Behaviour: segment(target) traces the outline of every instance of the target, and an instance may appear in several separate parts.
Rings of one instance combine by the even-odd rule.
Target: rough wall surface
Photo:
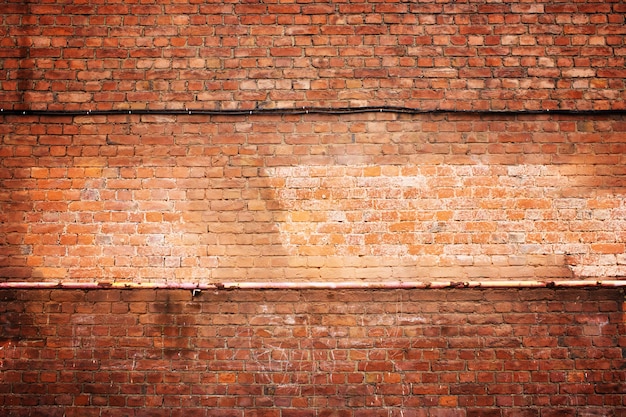
[[[363,114],[336,116],[317,115],[228,117],[190,116],[109,116],[65,118],[5,117],[0,165],[1,276],[13,280],[220,282],[238,280],[310,280],[399,279],[432,280],[538,279],[542,280],[620,277],[625,275],[626,213],[625,199],[626,123],[623,117],[493,116]]]
[[[87,417],[96,416],[230,416],[306,417],[321,416],[360,417],[503,417],[624,416],[626,412],[626,363],[623,357],[624,335],[623,292],[612,290],[465,290],[389,291],[263,291],[205,292],[193,298],[189,291],[7,291],[1,291],[0,317],[2,325],[0,404],[4,416]]]
[[[0,107],[5,110],[242,109],[265,110],[278,108],[392,106],[424,110],[487,111],[483,114],[241,115],[237,117],[125,115],[67,117],[1,116],[0,173],[0,276],[10,280],[163,281],[405,279],[569,279],[625,276],[624,175],[626,123],[621,115],[503,115],[489,112],[541,110],[624,110],[626,8],[623,2],[409,2],[353,0],[332,2],[90,1],[6,1],[1,14]]]
[[[3,108],[59,109],[164,108],[241,108],[270,107],[391,105],[430,109],[514,110],[519,109],[625,109],[626,95],[624,87],[626,46],[624,42],[626,5],[621,1],[504,1],[347,1],[188,1],[65,1],[61,2],[4,0],[0,30],[0,102],[8,104]]]
[[[291,1],[5,0],[0,7],[0,277],[1,281],[212,283],[235,281],[445,280],[450,281],[619,279],[626,276],[626,234],[625,5],[623,1]],[[188,291],[123,291],[1,290],[0,295],[0,414],[12,416],[441,417],[486,417],[626,416],[624,327],[622,290],[456,290],[440,291],[267,291],[205,292],[193,298]],[[399,107],[432,113],[292,114],[248,114],[280,109],[369,107]],[[167,109],[246,110],[240,115],[136,114]],[[110,110],[129,114],[85,114]],[[60,113],[81,110],[75,117]]]

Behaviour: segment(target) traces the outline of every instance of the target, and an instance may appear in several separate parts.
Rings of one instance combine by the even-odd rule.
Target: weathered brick
[[[59,383],[57,373],[46,370],[37,371],[37,363],[32,361],[28,371],[17,366],[15,372],[29,372],[22,377],[23,381],[39,378],[46,381],[54,392],[78,398],[82,391],[66,385],[72,381],[82,381],[86,383],[84,392],[97,392],[100,400],[93,405],[107,408],[108,412],[129,402],[134,402],[139,391],[133,389],[120,366],[126,361],[134,363],[131,380],[141,383],[149,379],[156,383],[155,391],[168,397],[168,401],[159,403],[167,408],[178,406],[177,396],[186,394],[198,380],[187,380],[193,385],[190,389],[180,385],[181,377],[171,378],[158,375],[175,368],[184,379],[185,373],[207,368],[219,370],[218,383],[228,383],[228,392],[233,396],[266,398],[270,395],[292,396],[296,394],[273,385],[289,378],[289,372],[317,372],[313,363],[293,361],[298,357],[309,357],[309,353],[317,353],[309,358],[318,358],[321,369],[331,366],[335,373],[342,369],[355,371],[356,367],[367,373],[366,381],[393,383],[389,385],[381,385],[377,392],[381,400],[401,406],[408,406],[414,397],[407,396],[406,387],[393,384],[412,380],[412,372],[431,370],[431,374],[423,374],[418,381],[426,384],[413,385],[412,394],[436,395],[432,402],[421,404],[422,407],[459,407],[467,395],[478,395],[485,398],[473,406],[500,404],[499,412],[513,415],[524,407],[532,406],[538,409],[548,409],[541,399],[542,394],[556,393],[554,384],[562,384],[562,392],[575,393],[589,393],[592,385],[583,383],[575,383],[581,378],[585,379],[583,371],[577,371],[579,378],[561,378],[555,374],[550,377],[552,384],[528,386],[527,392],[537,395],[535,403],[534,396],[526,397],[528,401],[517,405],[513,402],[504,401],[503,395],[519,392],[520,386],[510,382],[517,381],[529,381],[528,373],[537,369],[538,362],[529,358],[543,358],[543,352],[552,347],[551,338],[536,338],[528,345],[511,345],[503,359],[490,359],[492,365],[506,366],[507,372],[499,374],[494,378],[483,372],[478,380],[483,383],[458,384],[448,387],[440,383],[449,380],[456,381],[459,376],[453,376],[462,369],[475,369],[477,355],[465,355],[476,347],[456,347],[449,345],[422,347],[403,336],[403,332],[396,332],[398,324],[392,320],[385,326],[377,319],[380,303],[389,304],[389,311],[399,308],[397,301],[401,293],[393,291],[374,294],[364,298],[355,293],[359,300],[356,311],[372,311],[372,313],[359,313],[366,326],[373,326],[369,332],[379,329],[392,336],[386,338],[388,348],[371,349],[367,343],[354,351],[326,350],[322,344],[312,345],[297,355],[298,344],[291,344],[282,339],[261,339],[253,345],[249,345],[250,352],[238,360],[251,361],[246,373],[242,364],[236,361],[229,364],[228,358],[235,358],[245,340],[235,341],[242,334],[243,327],[235,333],[229,324],[212,323],[213,330],[209,332],[190,333],[186,335],[179,334],[177,327],[168,327],[167,331],[154,333],[151,340],[148,332],[141,332],[134,338],[110,338],[102,346],[114,345],[118,350],[128,349],[134,352],[132,358],[124,355],[114,362],[98,359],[100,368],[87,357],[71,362],[75,366],[65,370],[63,376],[64,384]],[[192,305],[186,301],[183,293],[174,293],[167,291],[148,291],[162,300],[169,300],[169,325],[193,318],[188,309],[195,305],[206,303],[216,307],[218,311],[228,311],[224,307],[238,303],[261,302],[266,297],[274,298],[271,293],[250,292],[228,293],[203,300],[198,298]],[[587,298],[587,290],[544,290],[541,296],[529,297],[535,300],[526,305],[527,314],[534,316],[537,333],[548,334],[556,329],[561,335],[561,328],[550,325],[550,317],[555,314],[542,307],[560,294],[566,299]],[[454,290],[447,302],[461,306],[468,297],[477,301],[468,313],[477,312],[480,304],[504,297],[513,300],[521,300],[520,296],[534,290],[507,290],[496,292],[473,290]],[[222,347],[215,359],[205,358],[206,364],[198,363],[197,353],[189,349],[189,342],[205,334],[215,339],[216,331],[223,334],[220,338]],[[332,380],[335,385],[332,392],[345,393],[343,407],[357,406],[356,396],[368,395],[371,385],[345,385],[346,379],[338,376]],[[142,323],[137,319],[146,314],[145,310],[132,308],[124,313],[118,313],[129,317],[117,323],[99,324],[101,334],[116,333],[122,322]],[[98,303],[111,303],[107,300],[97,301],[88,295],[92,292],[73,292],[72,300],[78,310],[87,312],[91,308],[98,310]],[[422,312],[421,325],[425,334],[413,340],[417,342],[432,332],[428,329],[443,331],[440,313],[435,314]],[[595,352],[592,358],[580,357],[576,362],[576,369],[609,369],[611,364]],[[333,311],[346,311],[346,299],[335,299],[333,292],[318,293],[314,302],[324,302]],[[312,311],[306,304],[305,298],[298,297],[299,292],[294,292],[295,298],[290,301],[277,301],[276,310],[284,310],[288,319],[295,305],[305,303],[303,311]],[[345,326],[356,329],[364,324],[351,322],[344,324],[339,323],[329,325],[329,329],[339,337],[341,344],[354,345],[348,342],[352,335],[340,330]],[[59,332],[57,337],[47,339],[50,347],[67,345],[62,338],[70,340],[80,333],[78,327],[74,330]],[[600,398],[621,393],[619,379],[595,389]],[[573,369],[574,361],[560,361],[553,358],[538,365],[552,371],[559,369]],[[162,344],[167,350],[151,359],[135,350],[138,346],[150,347],[152,339],[157,347]],[[254,378],[250,371],[263,375],[268,372],[275,377],[267,380],[270,385],[263,389],[249,385]],[[508,339],[510,333],[523,332],[523,321],[505,319],[503,324],[512,327],[501,336]],[[606,304],[619,299],[620,293],[608,291],[603,293],[592,293],[595,299]],[[118,381],[126,383],[122,392],[107,384],[106,389],[98,383],[100,377],[104,381]],[[408,360],[408,350],[400,350],[394,353],[396,346],[411,346],[412,355],[423,356],[421,361]],[[407,300],[402,303],[402,308],[412,312],[424,302]],[[468,325],[462,316],[449,315],[447,323]],[[74,313],[69,313],[68,321],[76,326],[94,326],[94,322],[77,321],[71,317]],[[293,330],[298,324],[281,320],[281,332]],[[320,386],[319,391],[304,389],[303,394],[312,398],[326,391]],[[264,313],[251,310],[246,315],[251,323],[255,317],[263,317]],[[495,344],[490,343],[480,350],[480,357],[486,357]],[[595,312],[585,320],[585,313],[574,313],[581,320],[593,323]],[[44,299],[58,299],[65,295],[51,291]],[[99,369],[102,374],[97,374],[94,380],[84,371]],[[597,405],[603,410],[610,410],[613,404],[609,401]],[[572,320],[562,322],[573,331],[578,325]],[[610,343],[597,349],[614,349],[616,341],[612,338]],[[41,303],[42,297],[34,297],[32,301],[25,299],[26,304]],[[310,321],[324,317],[324,313],[311,313]],[[307,412],[307,401],[293,409]],[[39,395],[36,390],[30,389],[21,395]],[[18,358],[24,358],[25,351],[14,358],[12,364],[16,365]],[[392,362],[375,359],[384,357],[394,358]],[[413,322],[406,322],[406,330],[414,327]],[[194,358],[194,367],[184,361]],[[442,357],[463,359],[441,361]],[[95,358],[99,353],[93,350],[89,355]],[[314,337],[311,333],[303,333],[304,338]],[[108,367],[115,367],[113,374],[107,371]],[[268,322],[268,330],[277,328]],[[443,372],[447,372],[437,378],[437,370]],[[497,402],[486,400],[494,395]],[[561,346],[565,347],[566,339],[561,339]],[[67,346],[68,351],[81,348]],[[20,386],[16,385],[14,393],[20,391]],[[522,357],[530,359],[511,359],[510,357]],[[460,309],[452,304],[451,311]],[[53,323],[60,323],[58,315]],[[619,322],[619,315],[614,315],[614,319]],[[476,407],[467,412],[478,412]],[[472,329],[467,329],[468,334],[472,334]],[[130,301],[131,305],[141,301]],[[158,315],[163,313],[155,312],[150,314]],[[212,407],[220,407],[218,402]],[[246,403],[250,408],[254,403]],[[140,402],[145,406],[151,407],[146,403]],[[537,381],[542,380],[537,374]],[[86,332],[84,338],[91,333]],[[114,290],[112,294],[120,293]],[[427,385],[432,380],[433,384]]]
[[[0,275],[7,280],[183,282],[310,280],[533,280],[618,278],[624,276],[626,236],[621,229],[624,188],[624,123],[621,115],[405,114],[370,113],[349,115],[136,116],[4,116],[0,128]],[[13,416],[25,413],[81,415],[136,414],[134,407],[145,407],[145,414],[168,415],[182,405],[191,414],[264,414],[309,414],[312,406],[326,414],[504,415],[616,414],[624,403],[622,367],[620,301],[614,292],[548,291],[438,292],[403,297],[395,292],[273,293],[221,293],[191,305],[189,292],[120,291],[23,293],[26,308],[14,315],[15,303],[4,300],[2,356],[11,395],[0,399]],[[340,4],[62,4],[6,5],[0,17],[6,35],[0,45],[0,100],[4,109],[83,110],[190,108],[223,109],[382,106],[459,110],[624,110],[624,7],[618,3],[526,4],[347,3]],[[128,381],[134,378],[157,386],[147,393]],[[572,397],[586,409],[567,408]]]
[[[243,90],[257,68],[274,68],[289,80],[310,83],[326,79],[330,59],[323,65],[300,59],[315,49],[304,48],[303,37],[315,36],[315,48],[328,51],[324,56],[372,56],[367,69],[374,74],[384,73],[390,62],[404,58],[404,45],[409,45],[409,53],[416,52],[414,45],[436,45],[429,54],[434,57],[473,55],[472,67],[481,67],[483,61],[504,58],[507,62],[505,77],[514,84],[519,95],[511,96],[508,88],[499,83],[491,89],[492,101],[480,103],[472,99],[474,77],[499,82],[500,75],[487,72],[469,76],[467,72],[424,71],[423,91],[439,91],[445,99],[456,101],[459,108],[518,109],[518,97],[525,97],[530,107],[530,95],[554,95],[554,107],[586,108],[585,100],[616,108],[624,107],[619,86],[594,85],[591,90],[599,94],[582,96],[589,88],[562,83],[556,93],[550,83],[557,75],[540,72],[543,62],[569,54],[596,59],[620,55],[620,50],[611,50],[606,45],[620,45],[619,36],[623,31],[623,19],[617,9],[584,3],[571,8],[577,10],[574,19],[567,17],[566,6],[536,5],[514,5],[500,8],[480,2],[471,6],[449,5],[402,5],[381,3],[376,6],[351,3],[336,5],[226,5],[220,6],[174,5],[36,5],[26,21],[29,27],[19,26],[18,14],[7,12],[6,25],[15,40],[6,46],[27,45],[33,35],[40,42],[29,51],[28,68],[58,81],[49,87],[57,96],[26,90],[21,98],[41,108],[111,108],[111,103],[128,101],[143,107],[146,102],[175,103],[177,108],[184,108],[195,97],[183,91],[200,91],[198,98],[224,106],[241,107],[251,95],[236,93]],[[351,97],[372,104],[410,96],[416,82],[410,70],[398,72],[398,82],[360,84],[357,92],[341,94],[346,82],[327,85],[325,97],[339,105],[348,105]],[[601,66],[579,58],[561,71],[565,76],[592,80],[596,74],[600,77],[618,78],[623,66],[619,60],[605,60]],[[23,76],[24,49],[6,47],[6,53],[17,56],[17,64],[6,66],[7,78],[0,88],[3,94],[16,94],[15,78],[23,85],[35,86]],[[273,107],[310,104],[306,95],[288,94],[290,87],[273,89],[272,83],[258,82],[264,92],[254,97],[271,97]],[[231,80],[233,95],[212,89],[206,92],[200,87],[205,81],[202,68],[224,68],[220,77]],[[348,83],[361,82],[358,73],[364,69],[359,60],[341,60],[332,67],[340,67]],[[143,88],[142,80],[153,80],[158,72],[158,79],[189,80],[186,84],[162,82],[154,93],[135,91]],[[214,34],[247,36],[244,46],[225,39],[220,43],[215,41]],[[439,76],[461,77],[452,88],[441,88]],[[244,51],[251,51],[262,60],[239,61],[231,59]],[[124,93],[85,92],[91,88],[98,90],[98,83],[90,84],[92,80],[106,82],[108,91],[117,90]],[[423,97],[422,107],[440,104],[441,96]],[[431,68],[433,59],[416,59],[417,70]],[[530,72],[538,78],[532,87],[524,79]],[[574,89],[579,95],[570,101],[562,93]],[[47,57],[54,57],[58,68],[47,68]],[[485,10],[489,12],[469,19],[470,11]],[[607,91],[615,92],[616,100],[603,100]],[[450,66],[451,60],[438,59],[436,66]],[[516,56],[541,57],[528,60],[508,59]],[[124,67],[125,71],[113,74],[111,69]],[[147,58],[140,61],[128,60],[129,56]],[[213,60],[192,59],[211,55]],[[46,89],[44,84],[38,83],[38,92]],[[84,24],[87,11],[90,18],[89,25]],[[123,79],[134,79],[136,83],[123,83]],[[548,100],[532,106],[548,106]],[[107,59],[106,66],[94,61]],[[109,39],[99,40],[109,32]]]

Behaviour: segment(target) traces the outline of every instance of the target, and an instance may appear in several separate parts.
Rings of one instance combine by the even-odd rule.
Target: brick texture
[[[551,109],[597,110],[626,108],[625,7],[622,1],[508,2],[474,1],[323,1],[222,2],[136,1],[106,2],[93,0],[57,2],[4,0],[0,20],[0,101],[4,108],[54,109],[171,108],[246,109],[260,107],[396,105],[425,109],[522,110]]]
[[[0,281],[221,283],[225,281],[498,280],[621,279],[626,276],[626,41],[626,7],[622,1],[425,1],[357,0],[187,1],[5,0],[0,7]],[[403,291],[206,291],[194,297],[187,291],[0,290],[0,413],[4,416],[93,417],[481,417],[626,417],[626,347],[623,289],[560,289],[504,290],[454,289]],[[249,114],[249,109],[392,106],[457,113]],[[186,114],[34,115],[21,110],[134,110],[247,110],[242,116]]]
[[[0,154],[0,277],[11,280],[57,281],[62,280],[91,281],[209,282],[265,280],[444,279],[458,280],[619,278],[626,275],[625,191],[626,123],[623,116],[396,115],[375,113],[354,115],[180,116],[135,115],[64,118],[4,116]]]
[[[16,292],[1,290],[0,406],[4,416],[251,416],[459,416],[623,416],[626,411],[626,377],[624,352],[623,292],[610,290],[533,290],[319,291],[205,292],[193,298],[188,291],[108,290],[86,292],[69,290]]]

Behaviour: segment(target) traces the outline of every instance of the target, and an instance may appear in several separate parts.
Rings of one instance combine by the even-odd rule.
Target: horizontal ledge
[[[626,280],[566,280],[544,281],[523,280],[519,281],[511,280],[500,280],[498,281],[345,281],[323,282],[240,282],[202,283],[189,283],[150,282],[146,283],[132,282],[6,282],[0,283],[0,289],[80,289],[85,290],[108,289],[167,289],[200,290],[298,290],[320,289],[324,290],[349,289],[432,289],[459,288],[565,288],[608,287],[612,288],[626,287]]]
[[[573,109],[499,110],[466,110],[444,109],[424,109],[396,106],[362,106],[360,107],[302,107],[276,108],[226,109],[123,109],[99,110],[54,110],[6,109],[0,108],[0,115],[27,116],[95,116],[118,115],[212,115],[232,116],[263,115],[275,114],[282,115],[321,114],[336,115],[347,114],[370,113],[437,114],[464,114],[487,115],[539,115],[544,114],[567,115],[626,115],[626,109],[577,110]]]

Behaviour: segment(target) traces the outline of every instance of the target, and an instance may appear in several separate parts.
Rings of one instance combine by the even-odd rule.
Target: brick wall
[[[340,115],[254,115],[245,117],[128,115],[66,118],[29,116],[5,116],[0,164],[1,276],[9,280],[72,281],[215,282],[245,280],[447,279],[452,280],[618,278],[625,275],[625,201],[626,123],[623,116],[403,115],[378,114]]]
[[[0,163],[0,276],[11,280],[149,281],[408,279],[541,279],[618,277],[625,276],[624,192],[624,99],[626,10],[622,2],[523,3],[457,2],[190,2],[7,2],[2,12],[0,55],[1,158]],[[236,117],[129,115],[80,117],[8,115],[10,111],[209,109],[213,110],[391,106],[423,110],[485,111],[471,114],[243,115]],[[576,111],[613,110],[620,114],[552,116],[548,114],[504,115],[499,111],[560,110]]]
[[[260,107],[394,105],[422,108],[493,110],[514,109],[624,109],[626,96],[624,87],[626,46],[624,42],[626,6],[621,1],[509,2],[414,1],[269,2],[85,1],[51,2],[6,0],[3,5],[0,50],[0,101],[8,108],[54,109],[168,108],[251,108]]]
[[[625,6],[623,2],[355,1],[329,2],[5,1],[0,8],[0,281],[88,283],[220,283],[228,281],[369,281],[618,280],[626,276],[626,233]],[[626,416],[623,291],[602,289],[350,291],[206,291],[194,298],[188,291],[4,290],[0,292],[0,411],[8,416],[37,416],[428,417],[491,417]],[[367,106],[386,111],[353,114],[292,114],[295,108],[363,109]],[[166,110],[244,111],[240,115],[164,114]],[[391,107],[427,113],[386,112]]]
[[[312,416],[373,417],[385,416],[490,417],[623,416],[626,411],[626,373],[622,350],[624,345],[623,292],[611,290],[465,290],[389,291],[261,291],[205,292],[193,298],[188,291],[116,290],[84,291],[1,291],[0,320],[2,327],[0,403],[4,416],[233,416],[305,417]]]

